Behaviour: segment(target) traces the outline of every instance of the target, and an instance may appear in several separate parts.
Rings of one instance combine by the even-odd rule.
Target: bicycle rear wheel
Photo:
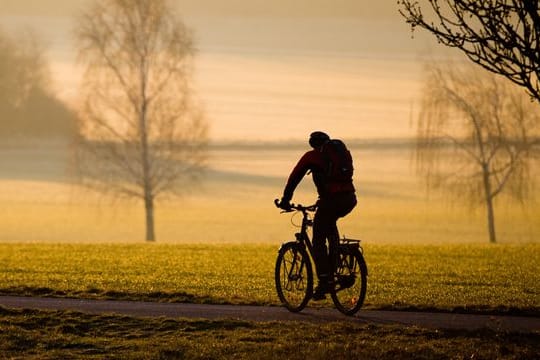
[[[367,266],[361,253],[357,247],[350,247],[346,246],[339,246],[339,256],[336,269],[335,282],[335,288],[331,293],[332,299],[337,309],[344,314],[349,315],[354,315],[361,307],[365,299],[367,287]]]
[[[290,242],[285,244],[280,248],[276,262],[275,271],[275,281],[277,293],[280,300],[289,311],[294,312],[300,312],[307,304],[313,291],[313,275],[311,262],[305,248],[296,242]]]

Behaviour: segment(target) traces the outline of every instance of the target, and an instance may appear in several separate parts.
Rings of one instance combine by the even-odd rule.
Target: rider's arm
[[[289,203],[292,198],[295,189],[307,172],[309,170],[310,170],[315,162],[314,159],[315,156],[314,151],[310,151],[305,153],[294,168],[291,173],[288,179],[286,186],[284,190],[282,201]]]

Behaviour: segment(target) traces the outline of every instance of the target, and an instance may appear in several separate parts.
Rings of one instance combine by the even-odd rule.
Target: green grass
[[[95,298],[105,298],[212,303],[279,305],[274,286],[274,264],[278,246],[262,245],[172,245],[154,244],[124,245],[70,244],[0,244],[0,294],[44,295]],[[365,306],[369,308],[416,309],[435,309],[447,311],[517,313],[540,314],[540,245],[373,245],[367,244],[364,248],[369,271],[368,290]]]
[[[397,359],[537,359],[540,355],[539,345],[540,333],[521,334],[489,330],[465,331],[421,329],[414,327],[405,327],[335,322],[322,324],[286,322],[257,323],[229,320],[216,321],[171,319],[162,318],[154,319],[109,315],[102,316],[60,311],[48,312],[29,310],[9,310],[0,307],[0,352],[4,358],[14,359],[228,359]]]

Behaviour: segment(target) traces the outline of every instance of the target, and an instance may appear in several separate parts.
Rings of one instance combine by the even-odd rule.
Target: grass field
[[[263,245],[170,245],[148,244],[137,245],[45,244],[0,244],[0,292],[6,294],[24,294],[102,298],[115,298],[213,303],[278,305],[273,276],[277,246]],[[369,308],[422,308],[460,311],[540,314],[540,245],[424,245],[400,246],[367,244],[364,249],[369,271],[368,291],[365,306]]]

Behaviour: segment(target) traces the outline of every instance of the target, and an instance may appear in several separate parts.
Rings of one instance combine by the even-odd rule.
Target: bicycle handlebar
[[[304,206],[300,204],[295,204],[291,203],[289,209],[283,209],[280,207],[280,203],[279,199],[274,199],[274,204],[279,208],[283,210],[283,212],[301,211],[303,212],[305,211],[309,211],[313,212],[316,211],[318,204],[316,203],[312,205],[306,206]]]

